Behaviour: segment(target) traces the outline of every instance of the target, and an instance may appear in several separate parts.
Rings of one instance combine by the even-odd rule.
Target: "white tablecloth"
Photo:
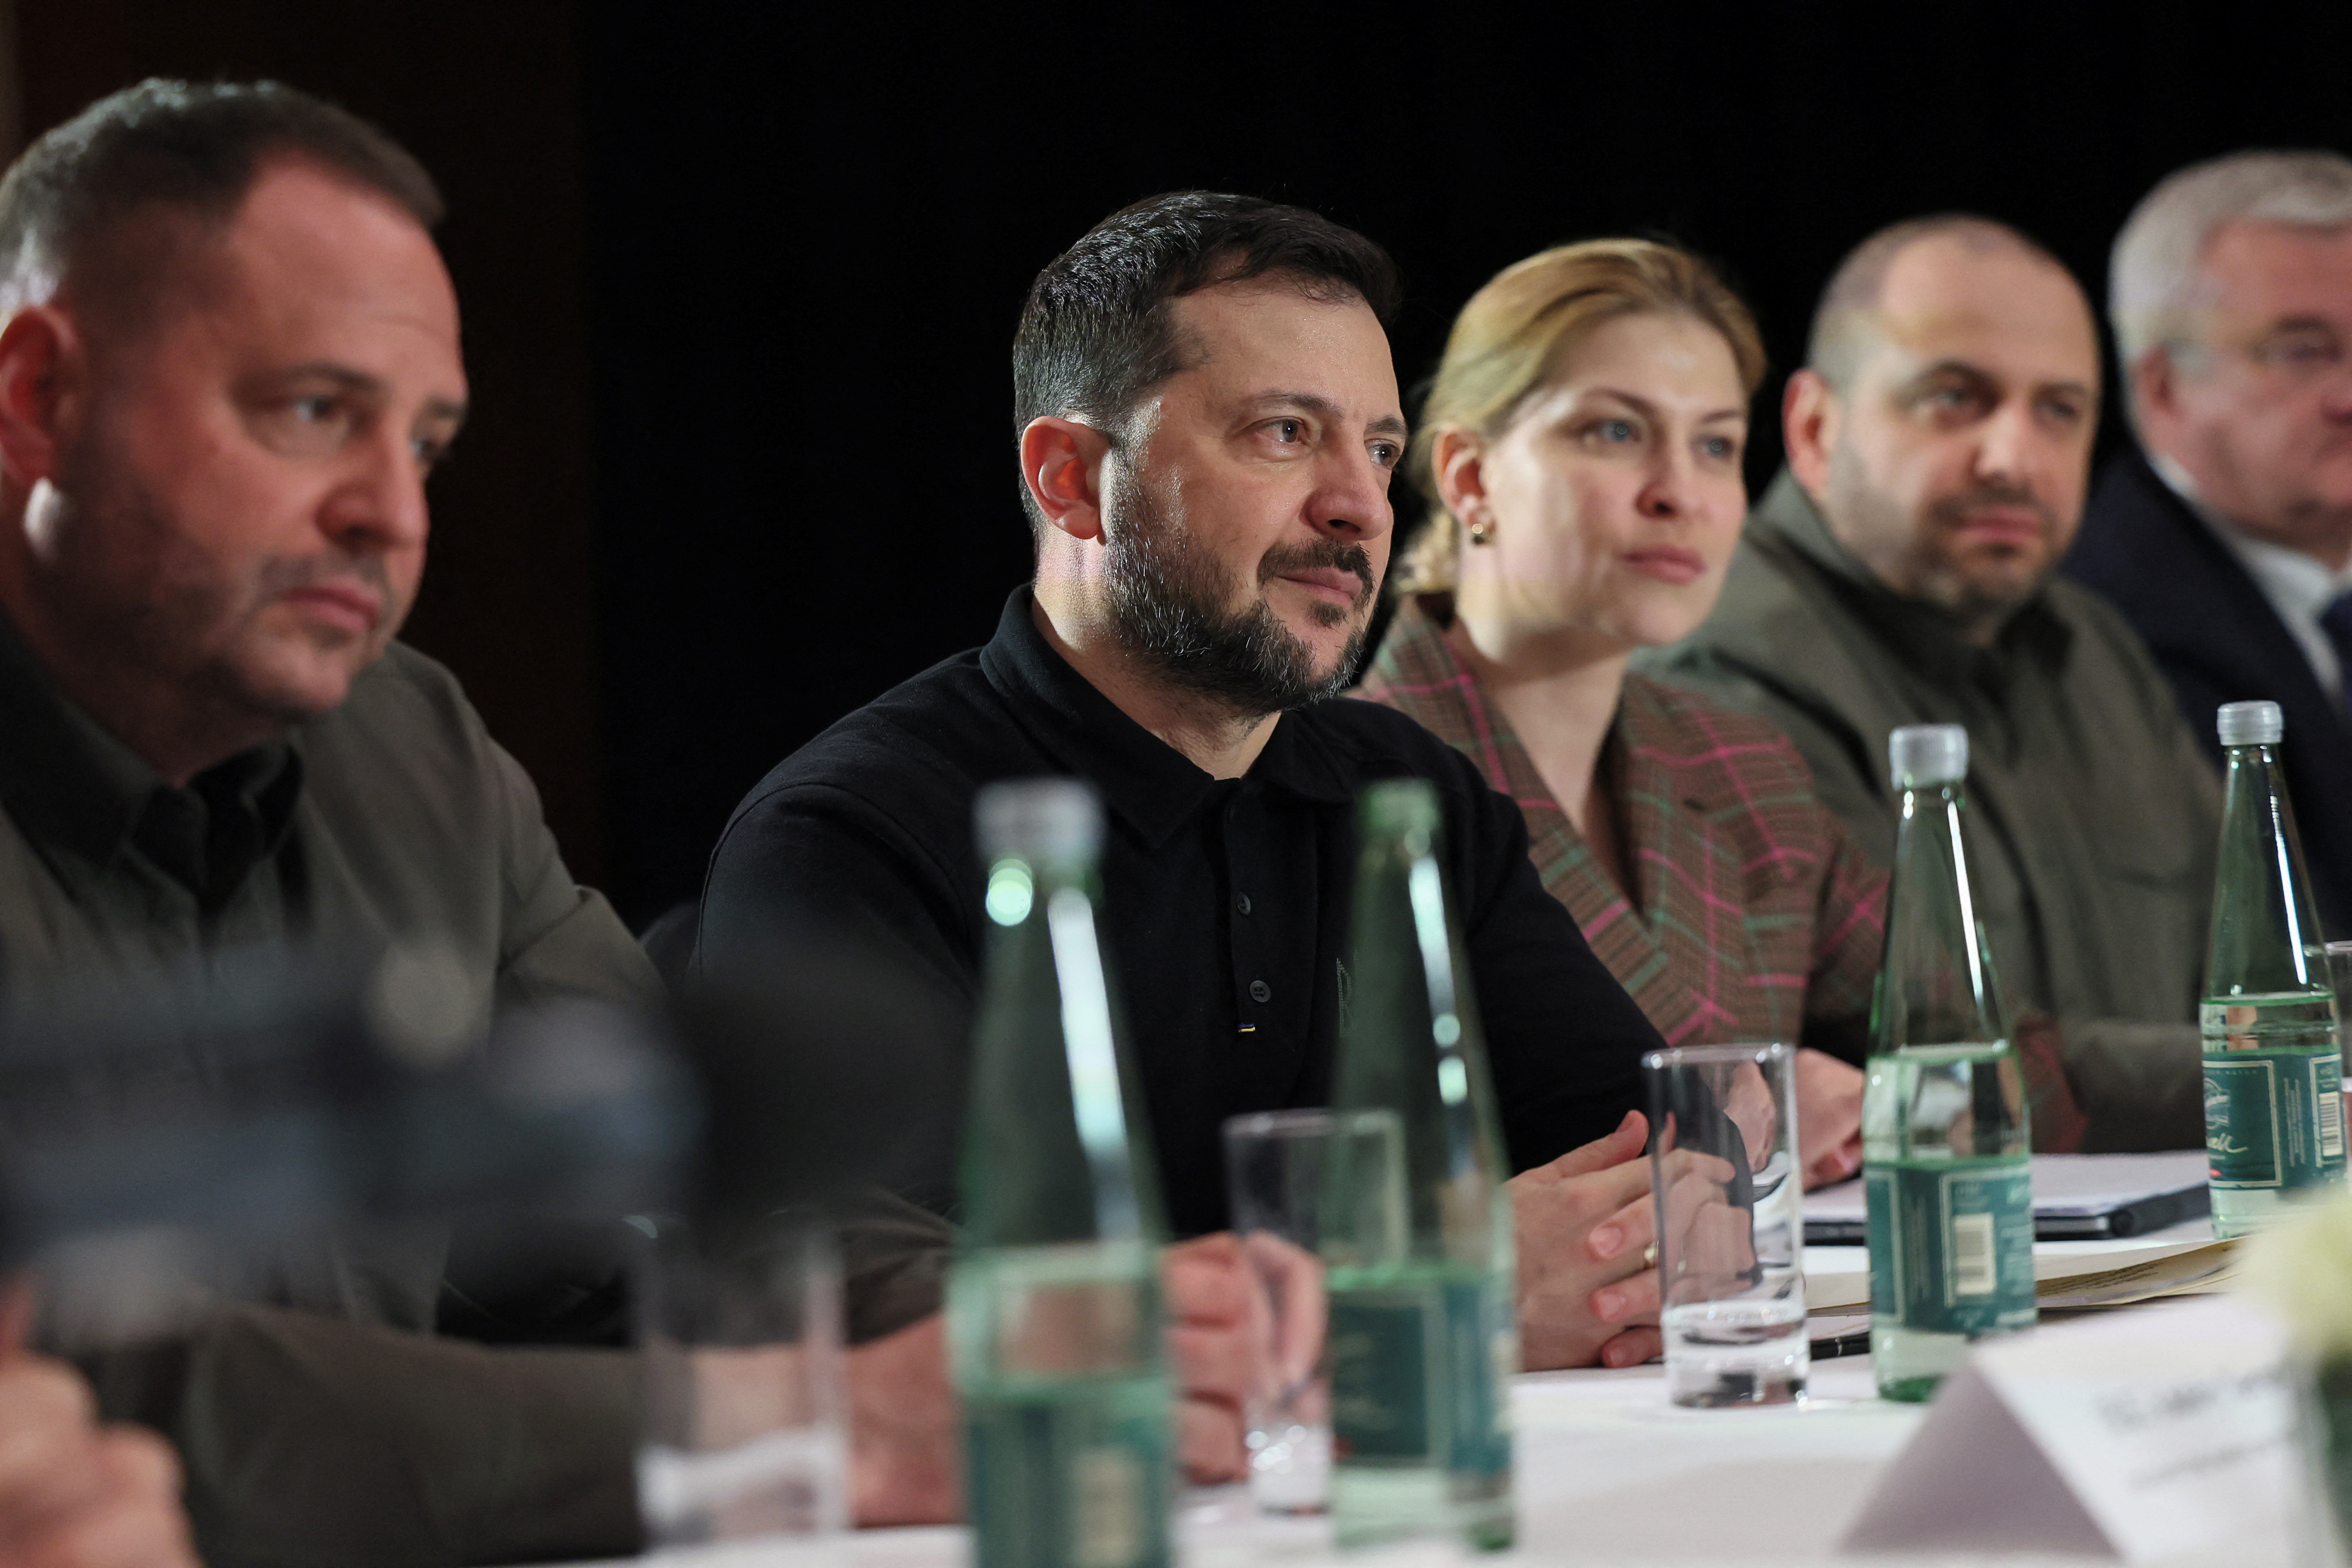
[[[1877,1401],[1866,1356],[1816,1363],[1805,1408],[1686,1412],[1666,1405],[1662,1366],[1528,1374],[1515,1380],[1520,1544],[1511,1552],[1475,1559],[1501,1567],[1532,1563],[1660,1568],[1782,1568],[1830,1563],[1927,1568],[1982,1563],[2021,1568],[2087,1561],[2068,1556],[1837,1558],[1834,1549],[1879,1472],[1924,1417],[1925,1408]],[[1180,1556],[1186,1568],[1286,1568],[1333,1559],[1327,1521],[1261,1518],[1239,1487],[1191,1493],[1179,1519]],[[834,1549],[743,1547],[680,1553],[665,1560],[697,1568],[963,1568],[969,1550],[961,1529],[866,1531]],[[2242,1542],[2227,1558],[2231,1568],[2289,1568],[2294,1521],[2282,1521],[2273,1537]],[[1435,1542],[1349,1556],[1361,1568],[1414,1568],[1465,1560],[1465,1554]],[[2130,1252],[2148,1246],[2210,1237],[2203,1220],[2128,1242],[2046,1244],[2037,1251]],[[1833,1272],[1863,1265],[1860,1248],[1809,1248],[1808,1268]]]

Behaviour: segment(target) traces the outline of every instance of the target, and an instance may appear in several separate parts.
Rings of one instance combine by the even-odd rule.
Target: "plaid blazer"
[[[1531,856],[1548,889],[1573,913],[1589,942],[1671,1045],[1780,1040],[1815,1046],[1858,1063],[1864,1053],[1872,987],[1881,958],[1886,876],[1852,844],[1841,821],[1818,801],[1808,768],[1791,742],[1769,724],[1682,689],[1630,673],[1600,762],[1612,782],[1633,888],[1622,890],[1607,876],[1537,771],[1509,723],[1422,609],[1407,599],[1356,695],[1400,710],[1472,758],[1493,786],[1519,804],[1529,829]]]

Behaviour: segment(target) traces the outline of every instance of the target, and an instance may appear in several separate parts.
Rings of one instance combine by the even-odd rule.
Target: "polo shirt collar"
[[[1013,708],[1040,746],[1067,771],[1094,784],[1108,812],[1152,847],[1162,844],[1207,803],[1229,787],[1128,716],[1054,648],[1034,621],[1032,588],[1024,584],[1009,597],[994,637],[981,652],[982,673]],[[1328,737],[1293,713],[1280,721],[1242,783],[1289,795],[1315,804],[1346,805],[1355,794]]]
[[[2073,630],[2048,604],[2046,588],[2037,590],[2001,626],[1990,648],[1978,647],[1961,635],[1957,619],[1939,607],[1888,591],[1832,533],[1813,501],[1784,467],[1756,508],[1748,526],[1768,536],[1776,536],[1835,578],[1860,616],[1906,660],[1940,681],[1990,678],[1998,682],[2012,661],[2022,658],[2053,669],[2063,664],[2073,641]]]
[[[273,854],[289,829],[303,775],[299,758],[290,741],[282,740],[232,756],[182,791],[166,784],[153,768],[63,694],[5,614],[0,612],[0,732],[10,739],[0,750],[0,803],[61,879],[72,886],[110,866],[140,841],[142,823],[171,813],[173,803],[200,795],[209,801],[240,800],[255,815],[259,855]]]

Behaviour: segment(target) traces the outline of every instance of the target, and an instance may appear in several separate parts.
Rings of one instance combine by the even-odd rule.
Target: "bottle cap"
[[[1954,723],[1899,727],[1889,733],[1888,751],[1892,783],[1898,790],[1958,782],[1965,777],[1969,758],[1966,728]]]
[[[2283,738],[2284,724],[2282,709],[2275,701],[2248,700],[2221,704],[2217,712],[2217,730],[2220,742],[2224,747],[2276,743]]]
[[[1368,785],[1360,797],[1359,808],[1360,827],[1368,836],[1409,833],[1432,834],[1437,828],[1440,813],[1435,790],[1425,779],[1400,778],[1381,781]]]
[[[977,793],[974,808],[975,831],[982,859],[992,861],[1012,857],[1032,861],[1062,862],[1094,859],[1099,852],[1102,831],[1101,812],[1093,787],[1077,779],[1044,778],[1010,781],[987,785]]]

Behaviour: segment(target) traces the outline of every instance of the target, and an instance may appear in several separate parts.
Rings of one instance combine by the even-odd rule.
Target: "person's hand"
[[[1745,1062],[1734,1068],[1721,1103],[1722,1113],[1732,1124],[1748,1158],[1751,1173],[1761,1172],[1779,1134],[1780,1106],[1770,1091],[1759,1066]]]
[[[22,1349],[29,1306],[20,1290],[0,1306],[0,1568],[197,1568],[188,1522],[181,1506],[179,1467],[167,1443],[151,1432],[125,1426],[100,1426],[88,1384],[68,1367]]]
[[[1239,1238],[1251,1288],[1251,1338],[1256,1373],[1255,1394],[1270,1405],[1297,1399],[1313,1377],[1321,1359],[1328,1316],[1328,1300],[1323,1262],[1318,1255],[1272,1232],[1259,1230]]]
[[[960,1407],[950,1377],[941,1314],[935,1313],[899,1331],[850,1350],[846,1356],[851,1432],[853,1512],[859,1526],[907,1525],[950,1522],[962,1516],[959,1460]]]
[[[1795,1068],[1801,1162],[1806,1188],[1811,1189],[1845,1180],[1859,1171],[1862,1162],[1861,1114],[1864,1076],[1862,1070],[1816,1049],[1803,1047],[1796,1053]]]
[[[1643,1153],[1648,1127],[1641,1113],[1630,1111],[1616,1131],[1508,1182],[1515,1223],[1522,1364],[1530,1371],[1601,1363],[1614,1368],[1635,1364],[1659,1352],[1657,1276],[1644,1251],[1655,1238],[1649,1170]]]
[[[1270,1333],[1238,1239],[1229,1233],[1219,1233],[1171,1247],[1165,1255],[1163,1273],[1170,1344],[1180,1399],[1178,1413],[1179,1450],[1188,1479],[1199,1485],[1246,1479],[1244,1403],[1258,1376]]]

